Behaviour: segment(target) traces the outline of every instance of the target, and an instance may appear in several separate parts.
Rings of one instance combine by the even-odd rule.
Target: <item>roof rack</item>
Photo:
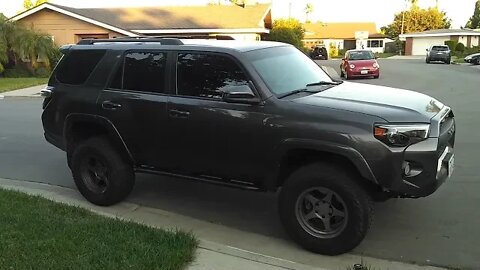
[[[207,39],[226,40],[234,40],[234,38],[230,36],[226,35],[165,35],[161,36],[150,36],[148,37],[157,38],[167,38],[186,39]]]
[[[132,37],[124,38],[102,39],[84,39],[79,41],[76,45],[92,45],[96,43],[133,42],[142,42],[140,43],[149,42],[153,42],[160,43],[163,45],[181,45],[185,44],[179,39],[205,39],[228,40],[234,40],[234,38],[230,36],[226,35],[167,35],[163,36],[148,36]]]
[[[103,39],[85,39],[81,40],[76,44],[79,45],[93,45],[96,43],[127,43],[132,42],[141,43],[152,42],[159,43],[163,45],[183,45],[184,43],[180,40],[178,38],[166,37],[162,38],[154,37],[150,37],[146,36],[148,37],[139,37],[125,38]]]

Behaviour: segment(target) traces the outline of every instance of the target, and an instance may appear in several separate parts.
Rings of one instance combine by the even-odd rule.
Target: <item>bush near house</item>
[[[294,19],[279,19],[274,21],[272,30],[271,30],[267,40],[282,42],[290,44],[305,52],[307,50],[304,46],[303,42],[305,31],[302,24],[298,20]]]
[[[455,47],[455,51],[458,52],[462,53],[464,52],[466,48],[464,44],[460,42],[461,43],[457,43],[457,45]]]
[[[446,40],[444,44],[448,46],[449,46],[449,47],[452,52],[457,51],[455,50],[458,43],[457,41],[452,40],[448,40],[447,42]]]
[[[29,69],[30,76],[37,73],[35,70],[42,67],[50,71],[54,63],[59,57],[60,53],[57,47],[54,43],[49,35],[43,33],[39,33],[7,20],[4,16],[0,14],[0,75],[5,76],[11,75],[14,77],[19,77],[27,75],[24,71],[20,71],[19,65],[24,65]],[[43,77],[46,73],[41,70]],[[11,70],[4,74],[6,69]]]

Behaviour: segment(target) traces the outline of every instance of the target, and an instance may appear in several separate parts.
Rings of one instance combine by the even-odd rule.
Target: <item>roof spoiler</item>
[[[61,49],[59,49],[62,54],[64,54],[68,53],[69,49],[70,50],[72,46],[71,44],[69,45],[64,45],[59,48]]]

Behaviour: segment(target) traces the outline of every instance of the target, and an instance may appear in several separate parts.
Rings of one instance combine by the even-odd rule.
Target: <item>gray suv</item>
[[[161,174],[248,190],[279,192],[279,217],[291,238],[308,250],[329,255],[344,253],[356,247],[366,235],[373,217],[373,202],[394,198],[416,198],[430,195],[452,174],[454,163],[455,121],[452,109],[433,98],[416,92],[371,85],[334,81],[311,59],[293,46],[272,42],[242,42],[230,40],[203,40],[164,38],[144,38],[140,39],[90,40],[61,48],[64,55],[54,71],[45,90],[42,119],[46,140],[64,151],[76,185],[83,196],[92,203],[105,206],[114,204],[126,198],[133,187],[136,173]]]
[[[443,45],[434,45],[427,49],[426,62],[428,65],[430,62],[437,61],[443,62],[446,64],[450,64],[451,62],[451,52],[449,46]]]

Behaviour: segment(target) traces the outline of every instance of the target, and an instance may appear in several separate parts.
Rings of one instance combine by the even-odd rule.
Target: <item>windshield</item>
[[[281,95],[295,90],[305,88],[307,84],[316,83],[321,81],[332,82],[331,78],[314,62],[308,57],[297,49],[291,46],[283,46],[281,47],[275,47],[251,51],[246,53],[247,57],[252,63],[254,67],[272,92],[277,95]]]
[[[432,50],[437,51],[448,51],[449,49],[449,47],[443,46],[433,46]]]
[[[374,56],[372,52],[370,51],[353,51],[349,52],[349,60],[369,60],[374,59]]]

